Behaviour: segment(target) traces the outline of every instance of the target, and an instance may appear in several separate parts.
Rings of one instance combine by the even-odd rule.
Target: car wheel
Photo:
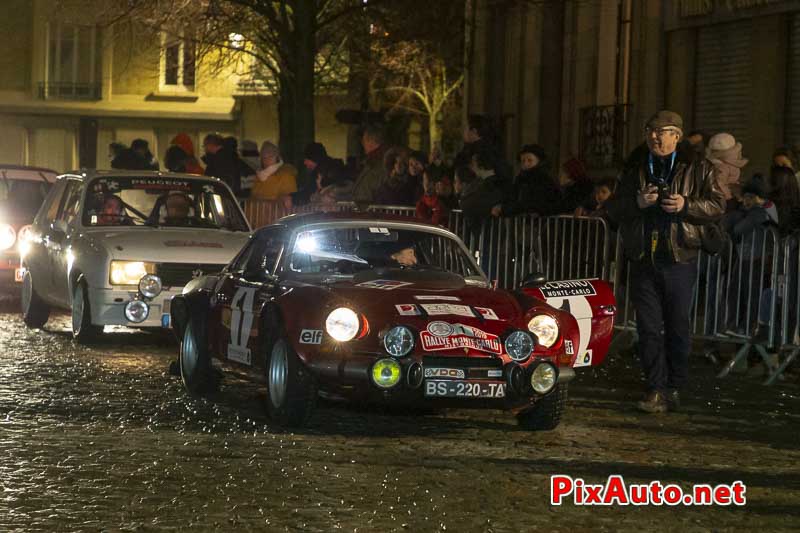
[[[520,426],[524,429],[532,431],[552,430],[556,428],[559,424],[566,405],[568,393],[568,388],[566,384],[557,385],[552,392],[539,400],[529,409],[517,415],[517,419]]]
[[[39,328],[43,327],[49,318],[50,310],[50,306],[43,301],[37,293],[34,287],[32,274],[28,270],[23,277],[23,284],[21,294],[21,302],[23,321],[28,328]]]
[[[75,340],[83,344],[89,344],[97,340],[103,331],[103,326],[96,326],[91,323],[91,311],[88,296],[88,291],[85,282],[80,282],[75,284],[73,291],[71,314],[72,335]]]
[[[268,413],[272,420],[283,426],[302,426],[308,421],[316,404],[317,392],[316,379],[305,367],[288,341],[284,338],[280,338],[272,345],[266,367],[267,376],[267,397]]]
[[[194,321],[190,319],[185,329],[180,348],[179,363],[180,375],[185,388],[192,394],[201,394],[214,392],[218,389],[219,383],[218,375],[214,371],[209,353],[205,327],[198,328],[199,331],[195,331]]]

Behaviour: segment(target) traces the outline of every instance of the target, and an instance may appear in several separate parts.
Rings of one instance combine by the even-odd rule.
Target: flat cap
[[[646,127],[649,128],[655,129],[667,127],[674,127],[683,130],[683,122],[682,118],[678,113],[668,110],[660,110],[647,121]]]

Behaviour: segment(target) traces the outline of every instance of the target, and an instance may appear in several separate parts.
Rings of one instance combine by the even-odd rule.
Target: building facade
[[[222,67],[211,57],[198,58],[193,45],[187,40],[164,35],[158,42],[141,38],[130,31],[130,25],[103,27],[86,22],[93,18],[79,9],[54,12],[51,0],[4,0],[0,25],[5,44],[0,53],[0,130],[4,136],[0,148],[0,163],[39,165],[62,171],[83,167],[110,168],[108,145],[113,142],[128,144],[135,138],[146,139],[157,158],[162,159],[170,141],[178,132],[186,132],[194,139],[196,151],[206,133],[216,132],[258,142],[269,139],[278,142],[278,124],[275,98],[264,91],[253,91],[232,67]],[[347,143],[347,127],[335,122],[335,111],[346,99],[333,95],[318,98],[317,106],[317,139],[324,143],[334,155],[345,156]]]
[[[560,162],[577,155],[587,162],[593,175],[613,174],[626,154],[643,139],[643,124],[654,111],[665,107],[683,114],[686,130],[700,129],[709,133],[730,132],[743,142],[745,156],[751,159],[749,172],[768,169],[772,152],[776,146],[800,144],[800,0],[544,0],[540,2],[495,2],[491,0],[472,0],[469,17],[472,43],[468,50],[472,64],[467,81],[468,110],[501,118],[509,157],[524,143],[539,142]]]

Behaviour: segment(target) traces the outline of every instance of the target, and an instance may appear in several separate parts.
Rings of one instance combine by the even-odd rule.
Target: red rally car
[[[208,392],[219,385],[212,358],[266,381],[269,415],[284,426],[305,424],[319,396],[412,405],[500,408],[514,411],[522,427],[534,430],[557,427],[575,367],[597,365],[604,359],[611,338],[615,308],[612,291],[602,280],[547,281],[531,275],[516,293],[493,288],[462,241],[450,231],[405,218],[357,214],[329,214],[290,216],[257,231],[222,273],[195,279],[171,303],[171,320],[176,333],[182,340],[179,359],[182,381],[191,393]]]

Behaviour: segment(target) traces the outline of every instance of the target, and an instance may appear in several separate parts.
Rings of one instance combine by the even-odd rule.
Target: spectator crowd
[[[573,156],[558,167],[555,157],[539,144],[524,144],[517,153],[516,172],[505,158],[502,144],[488,117],[471,115],[464,133],[463,148],[447,163],[437,146],[429,154],[390,144],[379,126],[367,125],[360,139],[364,155],[358,165],[330,157],[322,143],[314,142],[305,147],[303,164],[306,180],[294,165],[284,160],[277,145],[267,140],[259,147],[253,140],[243,140],[240,146],[236,138],[209,133],[202,141],[203,156],[197,156],[191,137],[185,133],[175,135],[163,157],[163,170],[215,176],[227,183],[239,198],[278,201],[287,207],[352,201],[360,205],[374,204],[415,207],[418,219],[437,224],[446,224],[450,210],[460,209],[473,227],[493,218],[529,214],[544,216],[563,214],[607,218],[606,205],[614,196],[619,179],[610,176],[590,177],[583,162]],[[709,160],[725,200],[725,216],[721,225],[735,238],[753,224],[774,226],[787,235],[800,227],[800,167],[796,150],[786,146],[776,148],[772,160],[754,165],[743,155],[743,145],[727,132],[711,134],[695,129],[681,139],[680,146]],[[157,170],[161,169],[146,140],[136,138],[129,147],[114,142],[110,146],[111,168],[131,170]]]

